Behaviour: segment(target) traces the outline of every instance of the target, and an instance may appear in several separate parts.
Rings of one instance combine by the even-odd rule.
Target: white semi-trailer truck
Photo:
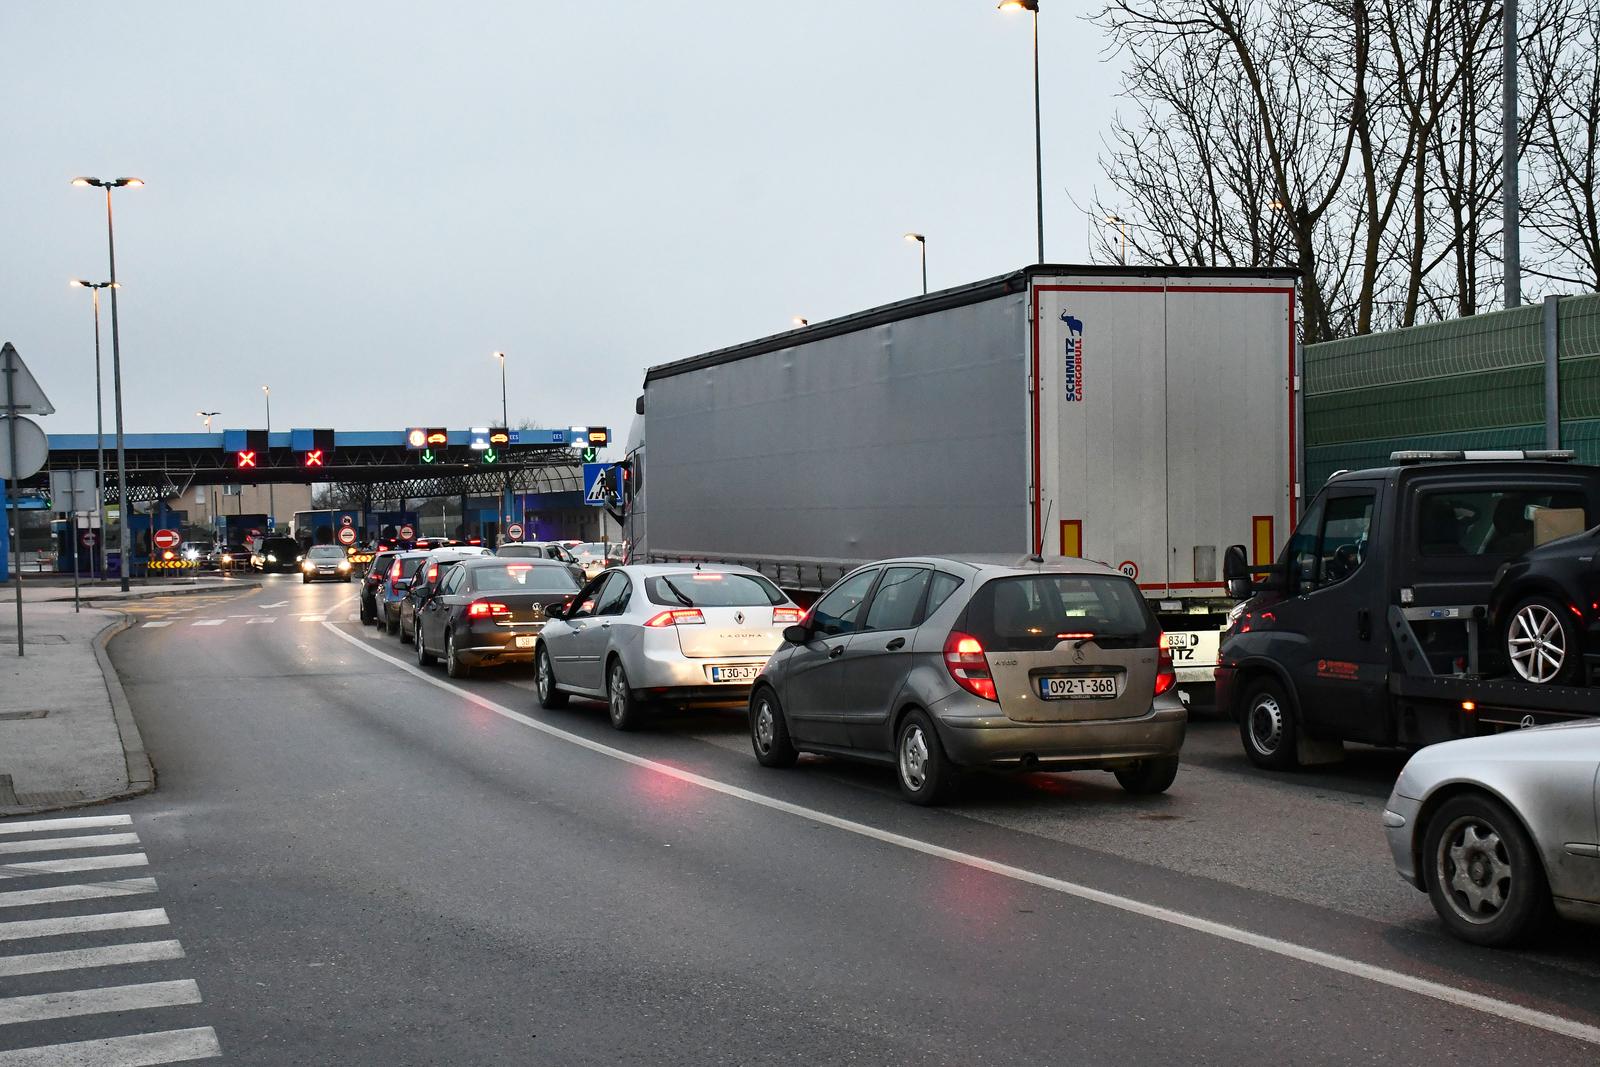
[[[1295,271],[1041,265],[648,369],[629,448],[631,490],[625,525],[633,559],[739,562],[759,568],[797,595],[815,594],[860,562],[907,554],[1084,556],[1116,566],[1139,582],[1168,631],[1186,698],[1209,703],[1220,628],[1229,607],[1220,566],[1224,546],[1244,542],[1257,563],[1268,564],[1294,520],[1298,490]]]

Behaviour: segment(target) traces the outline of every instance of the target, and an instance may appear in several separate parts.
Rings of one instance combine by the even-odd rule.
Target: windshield
[[[522,563],[507,563],[474,567],[469,577],[474,591],[510,591],[560,593],[575,592],[578,586],[565,566],[545,566]]]
[[[333,546],[317,546],[310,549],[307,554],[309,559],[343,559],[346,555],[343,549]]]
[[[281,555],[286,554],[298,554],[300,550],[298,542],[291,538],[269,538],[262,543],[261,552]]]
[[[648,598],[658,605],[708,607],[767,606],[787,603],[786,596],[769,581],[758,575],[735,573],[689,571],[646,578],[644,583]]]
[[[1135,584],[1125,578],[1109,575],[1036,574],[990,580],[977,591],[969,605],[964,628],[992,651],[1046,651],[1072,636],[1087,635],[1155,645],[1159,629]]]
[[[577,557],[592,558],[603,558],[606,554],[606,545],[599,543],[581,543],[571,549],[572,554]]]

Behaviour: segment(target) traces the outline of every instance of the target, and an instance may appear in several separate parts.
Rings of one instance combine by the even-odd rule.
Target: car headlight
[[[232,558],[231,554],[225,553],[221,555],[221,562],[226,563],[232,563]]]
[[[338,569],[348,571],[351,567],[349,560],[341,560],[338,565]]]
[[[306,560],[301,565],[303,570],[309,571],[315,569],[315,565],[310,560]]]
[[[272,563],[276,563],[278,558],[273,554],[269,554],[265,557],[267,562]]]

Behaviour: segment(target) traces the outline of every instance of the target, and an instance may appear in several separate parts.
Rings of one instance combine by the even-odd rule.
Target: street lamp
[[[114,396],[117,461],[119,481],[119,566],[121,591],[129,592],[130,546],[125,445],[120,365],[120,353],[112,203],[112,189],[144,186],[142,179],[128,177],[105,179],[79,176],[71,180],[73,185],[105,189],[108,238],[109,280],[108,285],[111,290]]]
[[[1123,266],[1127,265],[1126,252],[1126,223],[1120,216],[1113,214],[1106,217],[1106,223],[1118,226],[1120,242],[1120,261]]]
[[[502,427],[509,433],[506,378],[506,354],[502,351],[498,351],[493,354],[499,359],[502,382]],[[511,474],[508,466],[505,475],[505,486],[502,513],[505,517],[500,524],[502,542],[505,539],[504,532],[507,524],[511,518],[512,499],[511,486]]]
[[[904,236],[904,240],[915,242],[919,245],[921,261],[922,286],[923,296],[928,293],[926,251],[926,237],[922,234],[908,231]]]
[[[807,318],[799,316],[794,316],[791,321],[793,328],[799,328],[809,325],[809,321]]]
[[[90,282],[80,279],[72,279],[69,285],[91,289],[93,301],[94,333],[95,344],[96,420],[97,440],[96,444],[97,472],[95,511],[97,517],[103,518],[105,488],[105,467],[103,451],[103,425],[99,293],[101,289],[111,287],[111,282]],[[97,541],[100,575],[104,576],[106,547],[103,521],[101,521],[101,534]]]
[[[266,413],[266,432],[268,436],[268,449],[270,453],[271,418],[270,413],[270,387],[262,384],[261,388],[265,397]],[[276,522],[274,484],[270,479],[268,483],[269,493],[269,525],[275,530]]]
[[[215,485],[208,488],[209,509],[211,514],[212,537],[215,537],[216,523],[216,516]],[[205,433],[209,434],[211,430],[211,421],[213,416],[221,413],[217,411],[197,411],[196,415],[204,420]]]
[[[1003,0],[997,7],[1003,11],[1026,11],[1032,13],[1033,43],[1034,101],[1036,157],[1037,252],[1039,262],[1044,262],[1044,234],[1042,168],[1042,136],[1040,116],[1039,50],[1038,43],[1038,0]]]

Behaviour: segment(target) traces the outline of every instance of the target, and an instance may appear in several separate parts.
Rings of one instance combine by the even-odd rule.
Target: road
[[[154,1063],[207,1054],[214,1039],[228,1063],[593,1064],[1409,1063],[1580,1064],[1600,1057],[1600,936],[1564,927],[1531,953],[1488,953],[1447,939],[1425,901],[1393,876],[1376,817],[1401,759],[1372,751],[1320,772],[1274,777],[1248,767],[1227,724],[1195,723],[1178,781],[1166,797],[1129,798],[1107,774],[978,778],[953,807],[923,811],[901,802],[887,771],[812,758],[791,771],[763,771],[751,758],[741,719],[723,712],[673,716],[638,736],[612,732],[598,703],[540,712],[528,672],[489,673],[460,683],[413,664],[410,647],[354,622],[354,587],[273,579],[253,593],[146,601],[110,649],[161,777],[154,795],[72,815],[127,819],[107,826],[0,830],[0,843],[110,833],[124,842],[41,853],[42,858],[123,855],[102,869],[27,870],[0,884],[0,924],[145,911],[146,918],[53,934],[24,926],[0,946],[0,1063]],[[135,1037],[157,1050],[94,1060],[24,1058],[20,1049]],[[6,957],[88,949],[113,953],[56,959],[61,969],[8,976]],[[4,897],[10,887],[112,886],[83,902]]]

